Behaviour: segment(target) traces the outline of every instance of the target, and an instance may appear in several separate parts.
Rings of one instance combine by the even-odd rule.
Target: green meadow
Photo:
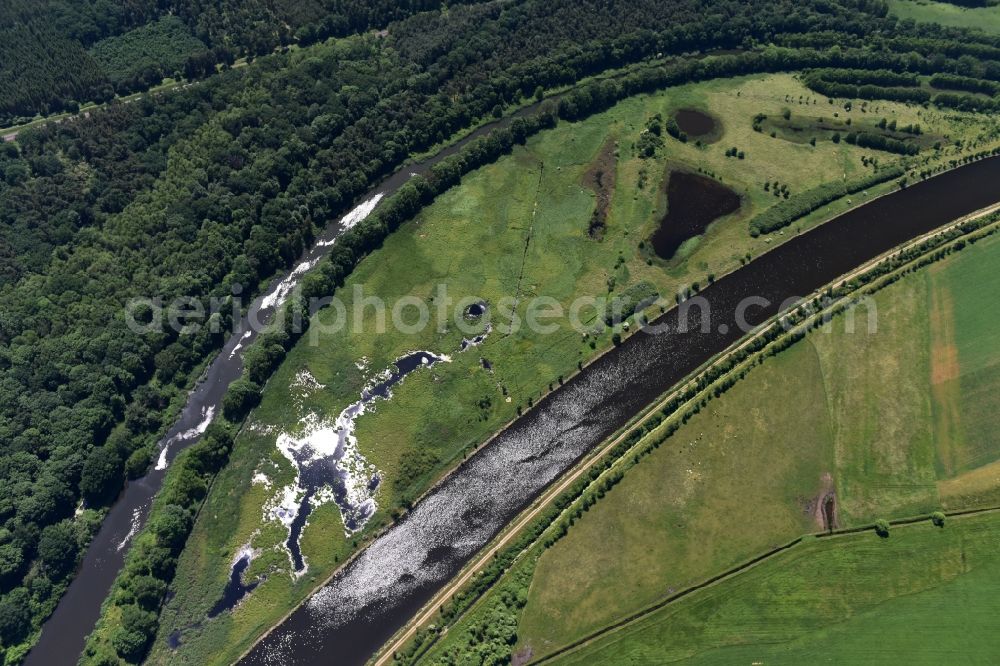
[[[1000,237],[992,236],[877,292],[849,317],[842,316],[756,368],[720,398],[711,402],[636,466],[549,548],[533,548],[514,571],[528,570],[523,609],[518,611],[515,655],[542,657],[800,536],[829,528],[821,511],[823,498],[835,496],[834,527],[847,528],[936,511],[1000,505],[1000,442],[994,437],[1000,376],[999,312],[993,302],[1000,278],[992,268],[1000,261]],[[812,541],[662,609],[627,630],[616,631],[564,660],[576,663],[659,663],[697,657],[708,663],[798,663],[821,643],[836,663],[886,659],[873,640],[902,655],[934,645],[932,633],[953,630],[961,621],[962,599],[997,574],[1000,557],[985,558],[1000,540],[996,516],[948,521],[943,531],[925,524],[893,529],[887,541],[868,533]],[[451,663],[443,655],[465,641],[468,630],[504,592],[500,583],[428,653],[424,663]],[[974,524],[981,553],[968,578],[944,567],[970,539],[963,530]],[[969,603],[983,605],[982,623],[997,589],[986,585]],[[911,628],[927,626],[945,607],[950,615],[918,642]],[[954,654],[959,642],[951,639],[927,655]],[[997,650],[986,635],[977,650]],[[926,548],[928,557],[909,554]]]
[[[790,74],[707,82],[626,100],[604,113],[536,135],[511,155],[473,173],[404,226],[361,264],[338,293],[348,315],[345,327],[332,332],[333,311],[326,310],[269,381],[262,400],[239,435],[230,464],[218,476],[179,562],[173,597],[166,603],[151,663],[230,663],[372,536],[449,469],[545,393],[612,344],[611,328],[585,338],[559,318],[551,334],[493,329],[482,345],[460,352],[463,333],[450,316],[437,320],[441,284],[455,300],[468,296],[494,304],[513,298],[522,323],[532,296],[548,296],[565,308],[579,295],[608,296],[651,284],[670,304],[677,290],[731,270],[782,240],[785,232],[751,239],[746,221],[779,200],[763,183],[781,182],[793,196],[830,179],[855,177],[871,170],[871,151],[830,141],[804,145],[753,131],[752,118],[759,113],[834,114],[861,119],[878,114],[968,140],[968,149],[996,133],[992,119],[884,102],[844,110],[809,92]],[[773,444],[767,423],[779,417],[757,394],[733,410],[734,415],[752,402],[759,418],[713,440],[722,426],[706,421],[678,455],[686,456],[691,495],[672,499],[672,514],[657,514],[662,499],[647,499],[644,511],[665,528],[683,519],[692,540],[702,528],[728,534],[746,518],[739,491],[708,499],[702,488],[733,478],[758,478],[745,492],[767,493],[771,504],[761,530],[747,529],[731,550],[698,553],[666,533],[659,540],[682,555],[688,569],[669,571],[669,557],[645,554],[664,566],[651,568],[644,592],[657,592],[724,565],[786,533],[801,533],[810,524],[797,504],[819,491],[822,475],[832,470],[838,484],[870,483],[866,466],[828,417],[810,420],[806,440]],[[280,433],[302,434],[307,416],[330,421],[357,398],[365,384],[400,356],[420,349],[451,356],[449,361],[415,371],[372,411],[357,420],[359,452],[382,473],[376,512],[363,531],[347,536],[335,504],[323,504],[310,517],[300,544],[309,569],[295,579],[283,544],[288,532],[276,521],[263,519],[279,490],[294,480],[295,470],[275,446]],[[647,241],[666,208],[664,181],[676,168],[705,172],[740,193],[741,211],[718,221],[669,261],[651,256]],[[891,506],[860,493],[844,501],[844,516],[861,518],[876,510],[922,508],[936,503],[933,450],[929,438],[923,440],[928,465],[884,469],[886,484],[908,483],[909,493],[893,493]],[[667,139],[652,158],[641,158],[636,147],[647,122],[657,113],[666,118],[679,108],[702,108],[721,122],[721,139],[713,145]],[[380,332],[374,308],[365,307],[355,319],[355,287],[392,304],[403,296],[428,307],[433,326],[403,333],[390,323]],[[235,554],[246,545],[258,553],[246,575],[262,583],[235,609],[209,621],[205,617],[225,586]],[[559,641],[627,606],[589,597],[579,582],[567,582],[579,587],[580,619],[560,630]],[[824,365],[821,349],[812,350],[809,371],[796,376],[797,387],[813,376],[809,395],[821,402],[833,371]],[[785,486],[764,481],[774,465],[743,459],[733,447],[746,440],[766,459],[780,454]],[[862,196],[828,205],[788,230],[789,235],[860,203]],[[600,198],[608,200],[606,227],[601,240],[589,237],[588,224]],[[950,144],[941,151],[919,157],[916,165],[946,162],[961,151]],[[398,312],[404,323],[413,324],[413,307]],[[731,146],[745,152],[744,160],[725,156]],[[881,165],[900,159],[885,152],[876,156]],[[167,648],[167,637],[180,637],[178,650]],[[695,525],[695,506],[710,527]],[[802,432],[790,417],[783,430]],[[585,310],[583,319],[599,323],[599,316]],[[595,185],[592,176],[598,168],[606,175]],[[773,392],[786,390],[775,375]],[[530,640],[553,640],[529,631]],[[899,447],[895,433],[884,446]],[[803,396],[789,389],[788,401]]]
[[[936,2],[932,0],[889,0],[890,15],[903,19],[909,19],[919,22],[931,22],[961,28],[978,29],[993,35],[1000,34],[1000,6],[966,7],[946,2]]]
[[[872,532],[809,540],[735,577],[727,579],[653,613],[551,662],[561,664],[794,664],[811,663],[888,664],[995,663],[1000,653],[1000,635],[994,627],[1000,604],[1000,516],[993,514],[947,520],[942,529],[927,521],[893,529],[885,540]]]

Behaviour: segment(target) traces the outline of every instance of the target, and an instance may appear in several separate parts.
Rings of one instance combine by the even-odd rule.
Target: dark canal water
[[[1000,199],[1000,158],[993,158],[951,171],[860,207],[791,240],[700,292],[709,306],[707,333],[701,330],[703,309],[691,308],[686,315],[687,332],[678,332],[681,316],[675,307],[653,324],[670,332],[655,335],[638,332],[541,402],[427,495],[404,520],[387,532],[252,650],[243,663],[275,665],[298,664],[350,665],[362,664],[492,537],[562,472],[692,370],[742,337],[736,313],[741,302],[752,297],[760,299],[744,315],[752,326],[775,314],[785,300],[805,295],[897,245]]]

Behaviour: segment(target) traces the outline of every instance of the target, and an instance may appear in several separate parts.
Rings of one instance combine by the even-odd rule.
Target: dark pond
[[[664,259],[671,259],[683,243],[689,239],[702,235],[710,224],[718,218],[738,210],[740,206],[740,197],[735,191],[709,177],[682,171],[675,171],[670,174],[667,186],[667,212],[651,239],[654,250],[658,256]]]
[[[751,296],[764,299],[743,313],[748,324],[757,325],[777,312],[784,301],[805,295],[904,241],[1000,200],[1000,158],[991,158],[927,180],[848,212],[826,224],[795,237],[700,292],[709,308],[674,308],[566,382],[464,463],[421,501],[404,519],[387,531],[255,647],[243,661],[247,664],[362,664],[504,526],[558,476],[691,371],[742,337],[738,306]]]
[[[472,319],[477,319],[481,317],[485,314],[487,307],[486,302],[477,302],[468,306],[465,311],[465,317]]]
[[[676,112],[674,117],[678,127],[690,137],[696,139],[708,136],[715,133],[718,125],[715,119],[711,116],[701,111],[693,109],[681,109]]]

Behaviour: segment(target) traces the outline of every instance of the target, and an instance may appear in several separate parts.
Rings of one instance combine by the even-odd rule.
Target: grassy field
[[[964,28],[978,29],[990,34],[1000,34],[1000,6],[968,8],[945,2],[935,2],[931,0],[889,0],[890,15],[903,19],[911,19],[918,22],[938,23],[943,25]]]
[[[620,485],[586,514],[561,541],[540,558],[520,626],[521,643],[541,655],[634,610],[804,532],[820,529],[810,505],[824,491],[824,477],[833,474],[833,434],[826,410],[769,410],[760,395],[765,394],[777,404],[824,404],[821,367],[815,353],[803,346],[803,353],[786,354],[754,372],[752,390],[734,389],[725,399],[713,403],[639,466],[630,471]],[[810,433],[801,439],[774,437],[775,430]],[[802,382],[787,382],[787,378],[801,374]],[[615,544],[614,548],[593,548],[597,544]]]
[[[858,310],[853,335],[840,323],[813,335],[759,369],[696,417],[673,438],[676,445],[659,448],[539,561],[518,636],[538,654],[568,643],[662,596],[808,530],[809,500],[820,491],[820,476],[830,474],[836,494],[839,526],[863,524],[876,519],[991,502],[999,486],[977,468],[1000,458],[996,432],[995,398],[1000,380],[999,310],[991,302],[1000,280],[993,269],[1000,261],[1000,240],[992,238],[876,294],[877,331],[869,336],[866,307]],[[616,550],[593,553],[592,543],[617,543]]]
[[[994,383],[1000,381],[1000,345],[995,342],[1000,315],[992,300],[1000,281],[991,268],[1000,262],[1000,238],[994,236],[882,290],[873,300],[878,330],[869,335],[866,305],[856,313],[854,334],[842,318],[758,367],[720,399],[712,402],[637,466],[551,548],[533,551],[519,567],[533,570],[517,630],[517,651],[542,656],[801,534],[824,529],[818,501],[831,491],[836,495],[836,526],[847,527],[937,510],[1000,505],[1000,462],[1000,445],[989,433],[996,419]],[[668,633],[686,652],[699,653],[737,641],[708,632],[684,640]],[[425,659],[428,664],[462,641],[463,630],[481,614],[479,610],[460,622]],[[753,654],[734,649],[727,653],[707,652],[706,663],[754,662]],[[910,621],[921,607],[902,604],[899,617],[879,618],[887,632]],[[679,659],[669,653],[647,652],[634,663]],[[827,598],[826,588],[801,591],[815,599]],[[489,609],[497,594],[491,593],[479,605]],[[905,640],[905,635],[885,638],[892,646]],[[806,631],[792,621],[797,636]],[[615,548],[594,548],[611,542]]]
[[[870,532],[824,539],[812,539],[749,570],[659,610],[626,627],[552,662],[562,664],[643,664],[654,663],[717,664],[790,664],[815,663],[886,664],[995,663],[1000,655],[1000,636],[994,627],[1000,605],[1000,515],[992,514],[948,520],[942,529],[928,522],[893,529],[885,540]]]
[[[261,404],[239,438],[229,466],[219,475],[181,559],[173,597],[165,607],[160,634],[150,660],[154,663],[224,663],[233,659],[357,548],[358,541],[390,521],[392,509],[415,498],[446,470],[563,377],[611,345],[610,329],[585,341],[562,320],[553,334],[491,332],[482,346],[458,353],[463,334],[453,325],[404,334],[390,327],[376,335],[374,310],[366,308],[362,317],[340,332],[322,334],[314,345],[306,336],[270,381]],[[788,105],[832,112],[789,75],[710,82],[628,100],[609,111],[579,123],[567,123],[535,137],[509,157],[475,172],[387,240],[383,248],[363,261],[340,294],[351,314],[355,285],[390,302],[399,297],[414,297],[435,312],[434,291],[442,283],[454,299],[470,295],[494,303],[516,295],[522,321],[528,297],[545,294],[565,306],[579,294],[606,295],[612,281],[616,292],[646,281],[669,298],[681,287],[737,268],[747,253],[761,253],[781,235],[751,239],[747,232],[747,218],[779,200],[763,188],[764,181],[786,183],[793,196],[828,179],[863,174],[865,150],[831,142],[805,146],[752,131],[752,117],[758,113],[778,114]],[[295,470],[274,446],[279,433],[299,433],[308,414],[330,419],[355,400],[367,381],[401,355],[419,349],[451,355],[451,361],[412,373],[385,403],[356,422],[359,450],[382,474],[377,511],[364,532],[346,537],[338,510],[328,503],[311,515],[301,543],[309,567],[304,576],[292,578],[281,525],[262,518],[279,489],[294,480]],[[741,211],[714,224],[703,238],[686,244],[683,256],[667,261],[649,259],[643,246],[665,208],[662,185],[666,172],[675,167],[706,170],[737,191],[744,201]],[[669,140],[654,159],[639,159],[635,146],[648,118],[684,107],[704,108],[723,123],[722,141],[706,147]],[[222,592],[236,551],[249,544],[259,553],[247,574],[266,579],[235,611],[206,622],[205,614]],[[972,140],[992,121],[881,102],[869,111]],[[806,460],[788,461],[787,476],[799,485],[781,489],[775,503],[816,492],[838,444],[835,431]],[[586,234],[597,196],[586,174],[610,160],[614,173],[604,240],[590,240]],[[773,515],[774,534],[801,530],[808,521],[793,507]],[[849,205],[838,201],[797,226],[814,224]],[[304,390],[299,380],[306,369],[321,388]],[[180,631],[181,649],[168,650],[165,637]],[[767,439],[762,426],[752,432],[762,453]],[[744,160],[724,156],[730,145],[746,152]],[[718,467],[733,475],[736,455]],[[757,548],[761,539],[754,534],[740,547]],[[742,504],[736,494],[716,508]],[[718,564],[736,555],[713,553]],[[719,519],[716,529],[727,530],[731,522]],[[896,158],[883,153],[882,164]]]

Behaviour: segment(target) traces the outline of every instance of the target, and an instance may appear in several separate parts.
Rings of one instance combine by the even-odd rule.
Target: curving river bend
[[[675,307],[653,323],[667,326],[669,333],[634,335],[558,389],[469,459],[429,494],[399,523],[391,528],[251,650],[241,663],[257,665],[315,664],[362,664],[483,546],[553,480],[678,381],[742,336],[736,309],[745,298],[756,297],[755,305],[743,313],[748,324],[757,325],[776,313],[788,299],[804,296],[895,246],[1000,200],[1000,157],[993,157],[946,173],[867,203],[792,239],[714,283],[699,294],[708,302],[708,332],[702,332],[702,309],[690,308],[685,332],[678,332],[681,316]]]

